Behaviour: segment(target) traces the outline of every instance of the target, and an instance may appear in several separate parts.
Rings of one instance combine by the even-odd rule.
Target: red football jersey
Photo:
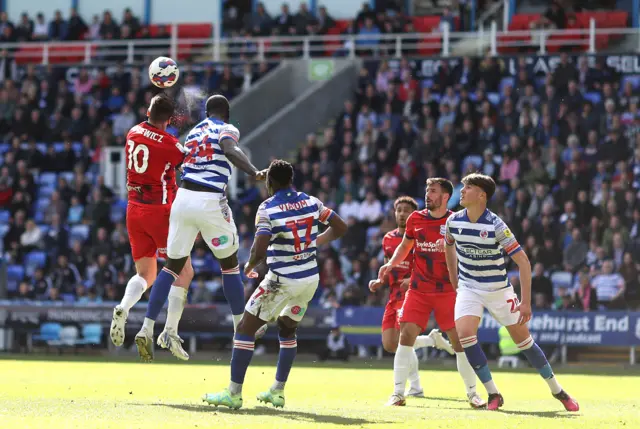
[[[427,209],[420,211],[415,211],[408,217],[405,235],[410,239],[414,239],[414,268],[411,275],[411,288],[423,293],[455,292],[450,282],[444,252],[438,250],[436,241],[444,238],[446,221],[452,212],[448,210],[445,216],[437,219],[430,216]]]
[[[403,301],[405,292],[400,286],[401,282],[405,279],[410,277],[413,259],[413,252],[411,252],[403,262],[398,266],[392,269],[389,274],[389,286],[390,288],[389,301]],[[403,235],[399,233],[398,229],[389,232],[384,236],[382,244],[384,254],[387,259],[391,259],[397,247],[399,246],[403,239]]]
[[[150,205],[160,205],[171,204],[174,200],[177,189],[175,169],[184,159],[182,147],[177,138],[147,123],[143,122],[133,127],[127,135],[126,148],[127,181],[128,199],[130,203],[134,203]]]

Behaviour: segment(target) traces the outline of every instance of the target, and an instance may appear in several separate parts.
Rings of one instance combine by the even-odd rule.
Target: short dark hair
[[[428,178],[426,181],[426,187],[428,187],[435,184],[439,185],[442,189],[443,191],[449,195],[450,198],[453,193],[453,186],[452,182],[447,179],[438,177],[434,177],[436,178]]]
[[[491,199],[495,192],[496,188],[496,184],[494,180],[490,176],[478,173],[473,173],[466,176],[461,180],[464,185],[469,185],[476,186],[480,188],[486,193],[487,197],[487,201]]]
[[[268,169],[267,176],[270,181],[279,188],[283,188],[291,185],[293,181],[294,173],[292,165],[288,162],[280,159],[275,159],[277,160],[272,161]]]
[[[174,114],[175,108],[175,104],[172,99],[165,94],[161,93],[154,96],[151,101],[149,108],[149,120],[152,122],[162,123],[167,121],[171,119]]]
[[[396,199],[394,203],[394,209],[395,209],[401,204],[406,204],[411,205],[414,211],[418,209],[418,205],[415,199],[411,197],[407,196],[401,196]]]
[[[223,119],[228,120],[230,111],[230,105],[228,99],[224,95],[220,94],[214,94],[207,99],[205,109],[206,107],[206,114],[208,117],[213,115],[220,117]]]

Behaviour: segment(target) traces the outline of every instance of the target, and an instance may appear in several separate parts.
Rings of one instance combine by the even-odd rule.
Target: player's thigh
[[[189,207],[175,202],[172,207],[170,216],[167,240],[167,256],[172,259],[181,259],[190,255],[196,238],[199,231],[197,225],[194,221],[192,214],[189,211]]]
[[[433,308],[433,304],[426,294],[422,294],[411,289],[407,291],[402,307],[399,312],[398,320],[401,325],[401,333],[402,331],[402,324],[416,324],[420,329],[418,334],[426,329]]]
[[[289,298],[278,316],[283,317],[287,317],[295,322],[299,323],[305,315],[309,303],[313,298],[318,286],[318,281],[313,281],[311,282],[305,282],[295,286],[288,286]]]
[[[454,315],[455,322],[455,326],[457,333],[460,338],[464,338],[476,335],[479,324],[483,314],[484,308],[481,297],[473,290],[462,287],[457,290]]]
[[[146,229],[148,233],[152,237],[157,248],[157,253],[159,257],[167,259],[167,243],[169,232],[170,222],[171,206],[165,206],[163,207],[158,207],[155,212],[149,215],[146,220]]]
[[[236,225],[228,208],[223,207],[219,209],[208,210],[206,216],[199,219],[199,228],[203,238],[216,258],[220,260],[228,258],[237,252],[239,247],[239,242]]]
[[[255,290],[246,304],[245,311],[249,313],[263,321],[268,322],[275,320],[285,307],[290,299],[290,294],[287,286],[279,284],[265,278]]]
[[[194,270],[191,261],[190,256],[189,256],[183,268],[179,274],[178,277],[174,283],[174,285],[188,289],[192,280],[194,276]]]
[[[513,312],[518,305],[519,302],[516,294],[512,286],[496,291],[482,293],[483,301],[484,306],[494,319],[500,324],[504,326],[510,326],[516,324],[519,318],[519,312]]]
[[[456,293],[452,292],[453,293],[433,294],[431,298],[434,301],[432,306],[434,307],[435,320],[441,331],[446,332],[455,329],[455,315]]]

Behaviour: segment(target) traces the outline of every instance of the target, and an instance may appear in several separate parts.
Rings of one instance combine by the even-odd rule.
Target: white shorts
[[[457,294],[455,306],[455,320],[465,316],[476,316],[482,318],[485,307],[497,322],[504,326],[510,326],[518,323],[519,312],[512,313],[512,310],[520,303],[512,286],[495,291],[485,291],[477,289],[473,289],[462,286],[457,289]]]
[[[179,188],[171,209],[167,242],[167,257],[174,259],[179,259],[190,255],[197,235],[201,233],[203,239],[207,244],[217,259],[224,259],[234,254],[239,248],[237,229],[233,219],[231,211],[225,199],[221,199],[219,194],[200,192]]]
[[[295,284],[280,284],[270,279],[268,274],[256,289],[247,303],[245,309],[246,311],[264,321],[269,322],[274,320],[279,316],[286,316],[297,322],[301,321],[307,308],[308,304],[312,299],[318,287],[318,281],[306,282],[302,282]]]

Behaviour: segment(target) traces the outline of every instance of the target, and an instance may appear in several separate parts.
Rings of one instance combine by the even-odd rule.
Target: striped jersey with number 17
[[[320,223],[327,225],[334,212],[325,207],[321,201],[314,197],[301,192],[297,192],[292,189],[285,189],[279,191],[261,204],[256,215],[256,235],[270,235],[270,242],[267,253],[267,264],[269,271],[267,278],[281,284],[293,284],[304,282],[318,281],[319,273],[316,256],[316,240]]]
[[[240,133],[235,126],[213,118],[206,118],[192,129],[187,136],[185,146],[188,152],[184,162],[182,179],[191,182],[210,188],[212,192],[224,193],[232,172],[232,166],[223,151],[220,143],[221,139],[229,138],[238,144]]]

